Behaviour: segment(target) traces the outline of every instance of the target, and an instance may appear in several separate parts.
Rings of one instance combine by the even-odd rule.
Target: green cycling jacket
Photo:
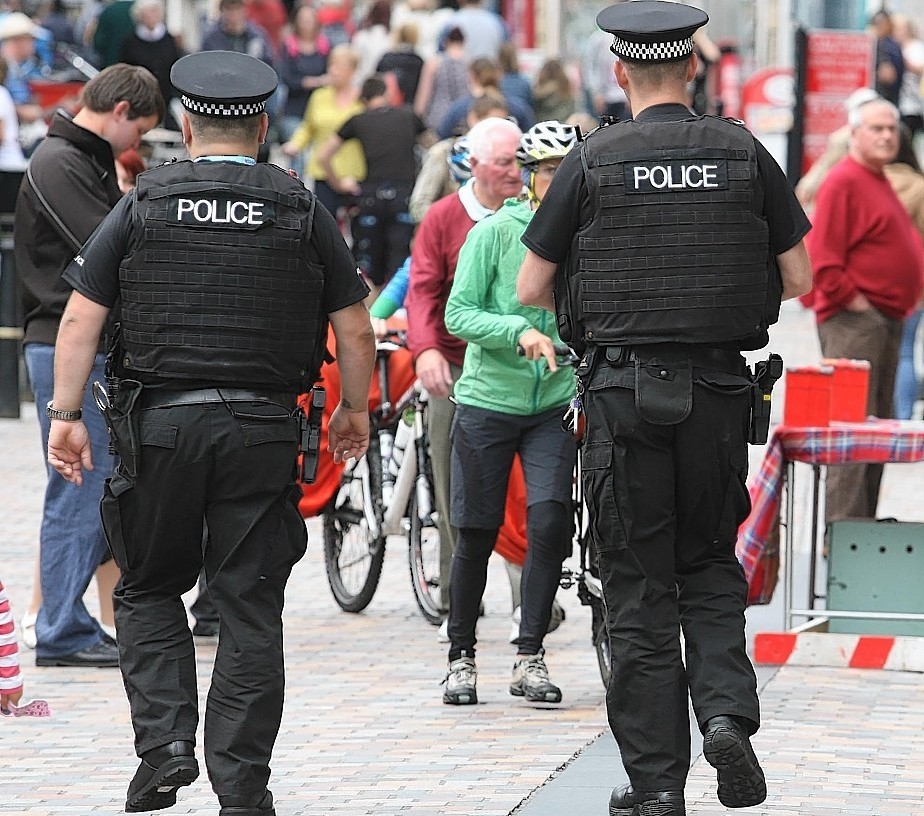
[[[520,305],[516,293],[516,279],[527,249],[519,239],[533,215],[527,203],[509,199],[498,212],[476,224],[469,233],[461,249],[452,288],[445,310],[445,321],[448,331],[467,341],[463,372],[453,389],[458,403],[516,415],[533,415],[568,403],[577,391],[573,367],[562,367],[555,373],[549,372],[546,360],[532,361],[517,355],[517,340],[528,328],[534,328],[550,337],[554,343],[561,343],[553,314],[542,308]]]

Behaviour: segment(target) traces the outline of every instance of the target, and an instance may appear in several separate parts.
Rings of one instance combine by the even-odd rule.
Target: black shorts
[[[508,478],[515,454],[519,452],[526,484],[527,506],[547,501],[557,501],[567,508],[570,504],[576,445],[573,435],[563,430],[561,421],[568,405],[563,405],[532,416],[513,415],[461,404],[456,409],[451,429],[450,523],[459,528],[495,529],[500,527],[504,518]]]

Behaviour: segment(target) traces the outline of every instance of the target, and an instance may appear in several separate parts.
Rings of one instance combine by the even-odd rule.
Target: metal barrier
[[[13,241],[13,217],[16,197],[24,173],[0,171],[0,418],[20,418],[20,358],[23,334],[20,302],[18,294]]]

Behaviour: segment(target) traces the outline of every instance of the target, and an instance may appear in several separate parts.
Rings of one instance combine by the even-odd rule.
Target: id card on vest
[[[276,219],[276,208],[274,202],[258,199],[254,199],[222,192],[210,191],[204,195],[169,195],[167,210],[167,223],[214,229],[247,230],[253,231],[274,223]]]

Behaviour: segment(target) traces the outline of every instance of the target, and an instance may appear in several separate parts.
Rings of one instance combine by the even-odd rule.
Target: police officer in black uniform
[[[744,621],[747,585],[735,553],[736,531],[749,509],[746,478],[749,411],[754,388],[740,351],[764,347],[782,300],[810,289],[810,268],[802,239],[810,226],[778,166],[741,123],[691,113],[685,91],[697,68],[691,35],[709,19],[701,10],[677,3],[638,1],[611,6],[598,14],[598,26],[614,35],[615,76],[628,95],[634,119],[597,129],[565,159],[523,239],[529,250],[517,284],[520,300],[556,310],[561,333],[586,352],[579,370],[588,425],[583,450],[584,484],[605,592],[614,673],[607,694],[608,716],[631,783],[612,792],[610,816],[683,816],[683,792],[690,762],[688,691],[704,738],[704,756],[717,768],[719,801],[730,808],[757,805],[766,798],[765,778],[748,739],[760,726],[756,679],[745,650]]]
[[[287,576],[306,550],[306,529],[297,509],[295,474],[299,435],[295,396],[311,387],[320,365],[328,319],[336,336],[342,380],[342,398],[330,421],[330,446],[336,461],[363,454],[368,444],[367,394],[374,358],[374,338],[363,300],[368,292],[331,215],[287,171],[254,161],[269,125],[264,106],[278,85],[274,70],[252,57],[232,52],[202,52],[178,60],[170,73],[185,108],[181,129],[192,161],[174,162],[141,174],[134,192],[117,205],[64,274],[73,289],[58,339],[48,461],[68,479],[78,483],[93,463],[79,408],[96,343],[109,309],[120,299],[121,338],[116,351],[119,384],[108,411],[120,463],[103,498],[102,513],[110,548],[123,573],[115,595],[120,661],[141,763],[128,789],[126,812],[140,812],[173,806],[179,788],[199,775],[193,748],[198,720],[195,651],[180,594],[192,588],[203,565],[220,620],[219,641],[205,715],[205,761],[223,816],[273,816],[269,762],[282,714],[284,679],[281,613]],[[203,518],[211,534],[202,547]]]

